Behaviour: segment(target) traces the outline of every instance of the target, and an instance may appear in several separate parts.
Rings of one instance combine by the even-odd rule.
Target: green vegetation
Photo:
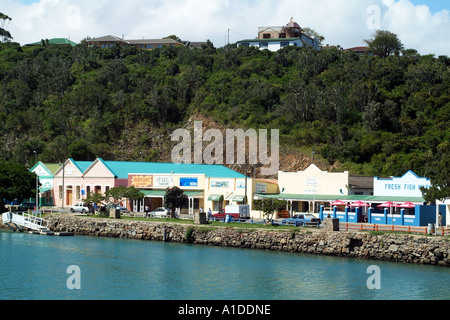
[[[174,186],[175,187],[170,187],[166,188],[165,194],[164,197],[164,202],[166,206],[166,207],[170,208],[170,214],[171,218],[175,218],[175,212],[176,208],[178,208],[182,207],[184,203],[188,200],[188,197],[185,195],[183,190],[178,187]]]
[[[35,173],[30,171],[24,166],[12,161],[7,162],[0,159],[0,213],[5,212],[5,205],[17,198],[18,199],[24,199],[34,195],[36,191],[36,181],[37,177]]]
[[[448,195],[450,136],[450,57],[420,56],[414,49],[402,50],[401,54],[382,57],[362,56],[336,49],[315,50],[287,47],[275,53],[231,45],[215,49],[210,42],[201,49],[170,47],[149,51],[117,46],[108,49],[88,47],[85,42],[75,47],[43,46],[22,47],[15,43],[1,43],[0,48],[0,158],[32,167],[36,150],[39,160],[46,162],[60,162],[69,156],[77,160],[92,160],[99,156],[106,160],[151,161],[170,161],[170,151],[174,146],[168,137],[174,129],[185,126],[193,115],[212,119],[220,128],[272,128],[280,130],[281,152],[297,153],[315,149],[316,157],[337,170],[348,170],[353,174],[372,176],[400,176],[412,169],[417,175],[428,177]],[[394,53],[402,47],[394,47]]]

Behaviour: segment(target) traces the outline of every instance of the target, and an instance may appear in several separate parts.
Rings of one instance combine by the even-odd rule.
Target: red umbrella
[[[404,208],[415,208],[415,204],[414,204],[410,202],[405,202],[405,203],[398,205],[397,206],[397,207]]]
[[[377,206],[379,207],[393,207],[395,206],[393,202],[389,201],[383,203],[379,205]]]
[[[357,202],[353,202],[350,206],[355,207],[361,207],[368,206],[370,205],[366,203],[361,201],[355,201]]]
[[[346,205],[346,203],[340,200],[336,200],[336,201],[331,203],[330,205],[336,206],[339,205]]]

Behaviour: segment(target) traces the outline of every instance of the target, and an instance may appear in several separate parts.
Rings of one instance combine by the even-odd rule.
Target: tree
[[[2,40],[1,42],[6,42],[13,38],[10,33],[6,30],[4,29],[4,25],[6,21],[11,21],[12,19],[8,16],[0,12],[0,19],[1,23],[0,32],[0,36]]]
[[[131,200],[142,200],[144,196],[144,194],[137,189],[136,190],[133,186],[129,187],[124,186],[120,186],[118,187],[114,187],[108,190],[105,194],[105,199],[108,199],[107,200],[111,198],[115,201],[113,202],[116,203],[120,200],[124,198]]]
[[[434,170],[434,173],[428,172],[429,175],[434,177],[431,180],[431,186],[428,188],[421,187],[420,190],[422,191],[423,197],[426,201],[432,203],[436,203],[436,200],[443,201],[445,198],[450,197],[450,157],[448,156],[450,152],[450,144],[447,140],[438,145],[437,150],[437,154],[441,156],[440,161],[432,161],[429,171]]]
[[[4,212],[5,206],[4,201],[10,202],[17,198],[17,199],[21,201],[36,194],[36,174],[31,172],[24,166],[12,161],[6,161],[0,160],[0,212]]]
[[[379,56],[383,58],[387,57],[393,54],[399,55],[403,49],[403,45],[399,39],[398,39],[397,35],[389,31],[377,30],[373,35],[372,39],[364,40],[370,48],[374,53],[374,54]]]
[[[313,29],[308,27],[304,27],[306,28],[303,28],[303,33],[308,36],[314,39],[318,39],[320,47],[322,45],[325,38]]]
[[[84,203],[93,203],[97,204],[100,203],[105,200],[105,197],[100,193],[89,192],[89,193],[84,201]]]
[[[113,199],[113,203],[117,203],[120,199],[124,198],[127,191],[127,187],[125,186],[120,186],[118,187],[114,187],[110,189],[105,192],[105,198],[108,202],[111,198]]]
[[[261,202],[261,209],[268,220],[272,220],[273,218],[273,214],[278,211],[282,209],[286,208],[287,202],[286,200],[274,199],[263,199]]]
[[[128,186],[124,197],[132,201],[137,200],[135,201],[139,201],[143,199],[145,195],[140,191],[134,187],[132,186],[130,186],[129,188]]]
[[[166,189],[166,194],[165,192],[164,200],[165,206],[171,209],[171,218],[175,218],[175,209],[181,207],[186,201],[188,199],[183,190],[175,186],[176,187],[170,187]]]

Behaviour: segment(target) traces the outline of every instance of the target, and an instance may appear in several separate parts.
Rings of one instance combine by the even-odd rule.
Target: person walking
[[[210,208],[209,209],[207,213],[208,215],[208,220],[212,220],[212,212]]]

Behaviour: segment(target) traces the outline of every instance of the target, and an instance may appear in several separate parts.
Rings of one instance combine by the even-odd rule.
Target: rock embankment
[[[325,232],[317,229],[289,231],[278,231],[258,229],[248,229],[224,227],[213,227],[182,224],[124,220],[98,219],[84,217],[64,216],[49,217],[49,228],[55,232],[73,232],[77,235],[81,235],[161,241],[231,247],[248,248],[298,253],[305,253],[397,262],[446,266],[450,266],[450,241],[441,237],[433,237],[418,235],[389,234],[373,235],[367,232]]]

